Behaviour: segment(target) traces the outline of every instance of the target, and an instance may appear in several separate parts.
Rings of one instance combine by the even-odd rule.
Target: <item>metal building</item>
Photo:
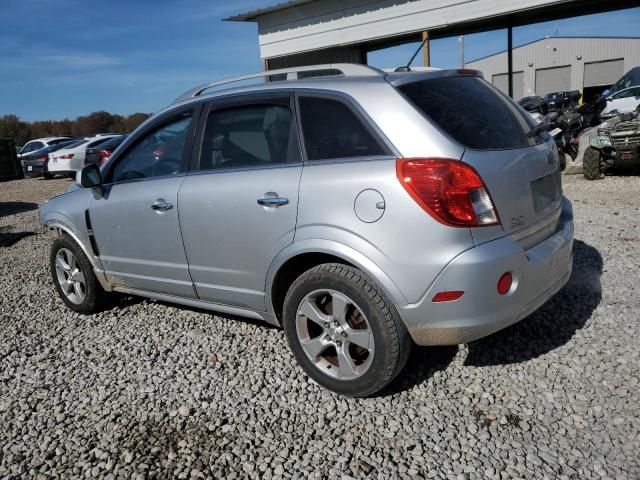
[[[600,93],[612,84],[633,67],[640,66],[640,38],[580,37],[548,37],[531,42],[513,49],[513,98],[518,99],[524,96],[535,95],[543,96],[549,92],[578,90],[583,91],[585,99],[596,93]],[[507,51],[499,53],[468,62],[467,67],[482,71],[486,79],[506,93],[508,92],[508,64]]]
[[[366,63],[368,51],[425,39],[424,64],[429,65],[429,40],[502,28],[507,29],[507,50],[512,52],[512,29],[518,26],[562,18],[625,8],[640,5],[640,0],[608,1],[604,0],[369,0],[291,0],[276,5],[231,17],[225,20],[257,22],[260,51],[264,66],[270,69],[322,63],[343,62]],[[507,85],[519,80],[506,75]],[[509,68],[497,73],[510,72]]]

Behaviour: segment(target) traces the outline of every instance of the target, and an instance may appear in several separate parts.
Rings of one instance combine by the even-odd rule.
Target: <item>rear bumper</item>
[[[74,170],[64,169],[48,168],[48,172],[52,175],[61,175],[65,176],[70,175],[75,175],[76,171]]]
[[[545,240],[525,251],[509,236],[480,245],[464,252],[447,265],[435,280],[425,296],[417,303],[400,308],[399,312],[413,339],[418,345],[452,345],[469,342],[484,337],[519,321],[540,307],[566,284],[572,271],[573,219],[571,203],[564,197],[562,205],[562,211],[555,233]],[[459,300],[449,302],[433,303],[432,299],[437,292],[453,290],[466,292]],[[506,295],[500,295],[497,291],[498,280],[506,272],[512,272],[513,286]]]
[[[42,176],[46,171],[46,166],[43,162],[31,161],[22,161],[25,176],[30,177],[38,176]]]
[[[60,175],[66,175],[73,174],[79,169],[74,168],[76,165],[69,160],[62,160],[58,159],[56,160],[50,160],[48,163],[48,169],[50,173]]]

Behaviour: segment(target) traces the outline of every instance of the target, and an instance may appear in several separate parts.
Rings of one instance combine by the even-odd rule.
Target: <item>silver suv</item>
[[[367,396],[381,390],[402,370],[413,343],[420,345],[449,345],[473,341],[519,321],[541,306],[567,282],[572,268],[573,225],[571,204],[562,194],[558,156],[553,139],[534,124],[526,112],[471,70],[387,73],[362,65],[337,64],[266,72],[213,83],[192,90],[142,125],[121,144],[102,168],[87,164],[67,192],[47,201],[40,210],[40,222],[61,233],[52,246],[50,261],[53,280],[63,302],[75,312],[94,313],[109,292],[121,292],[265,321],[283,327],[293,354],[307,374],[320,384],[344,395]],[[271,81],[219,90],[224,84],[266,76]]]

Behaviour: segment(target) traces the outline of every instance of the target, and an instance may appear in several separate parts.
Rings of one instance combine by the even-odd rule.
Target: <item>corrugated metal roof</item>
[[[314,2],[318,0],[290,0],[272,6],[236,15],[222,19],[225,21],[255,21],[257,17],[267,14],[288,9],[300,5]]]

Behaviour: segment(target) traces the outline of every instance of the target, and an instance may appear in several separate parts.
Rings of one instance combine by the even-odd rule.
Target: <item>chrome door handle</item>
[[[170,210],[173,208],[173,204],[165,201],[163,200],[158,200],[152,204],[151,207],[154,211],[157,211],[162,212]]]
[[[277,207],[289,204],[289,199],[282,197],[265,197],[257,200],[258,205],[269,207]]]

